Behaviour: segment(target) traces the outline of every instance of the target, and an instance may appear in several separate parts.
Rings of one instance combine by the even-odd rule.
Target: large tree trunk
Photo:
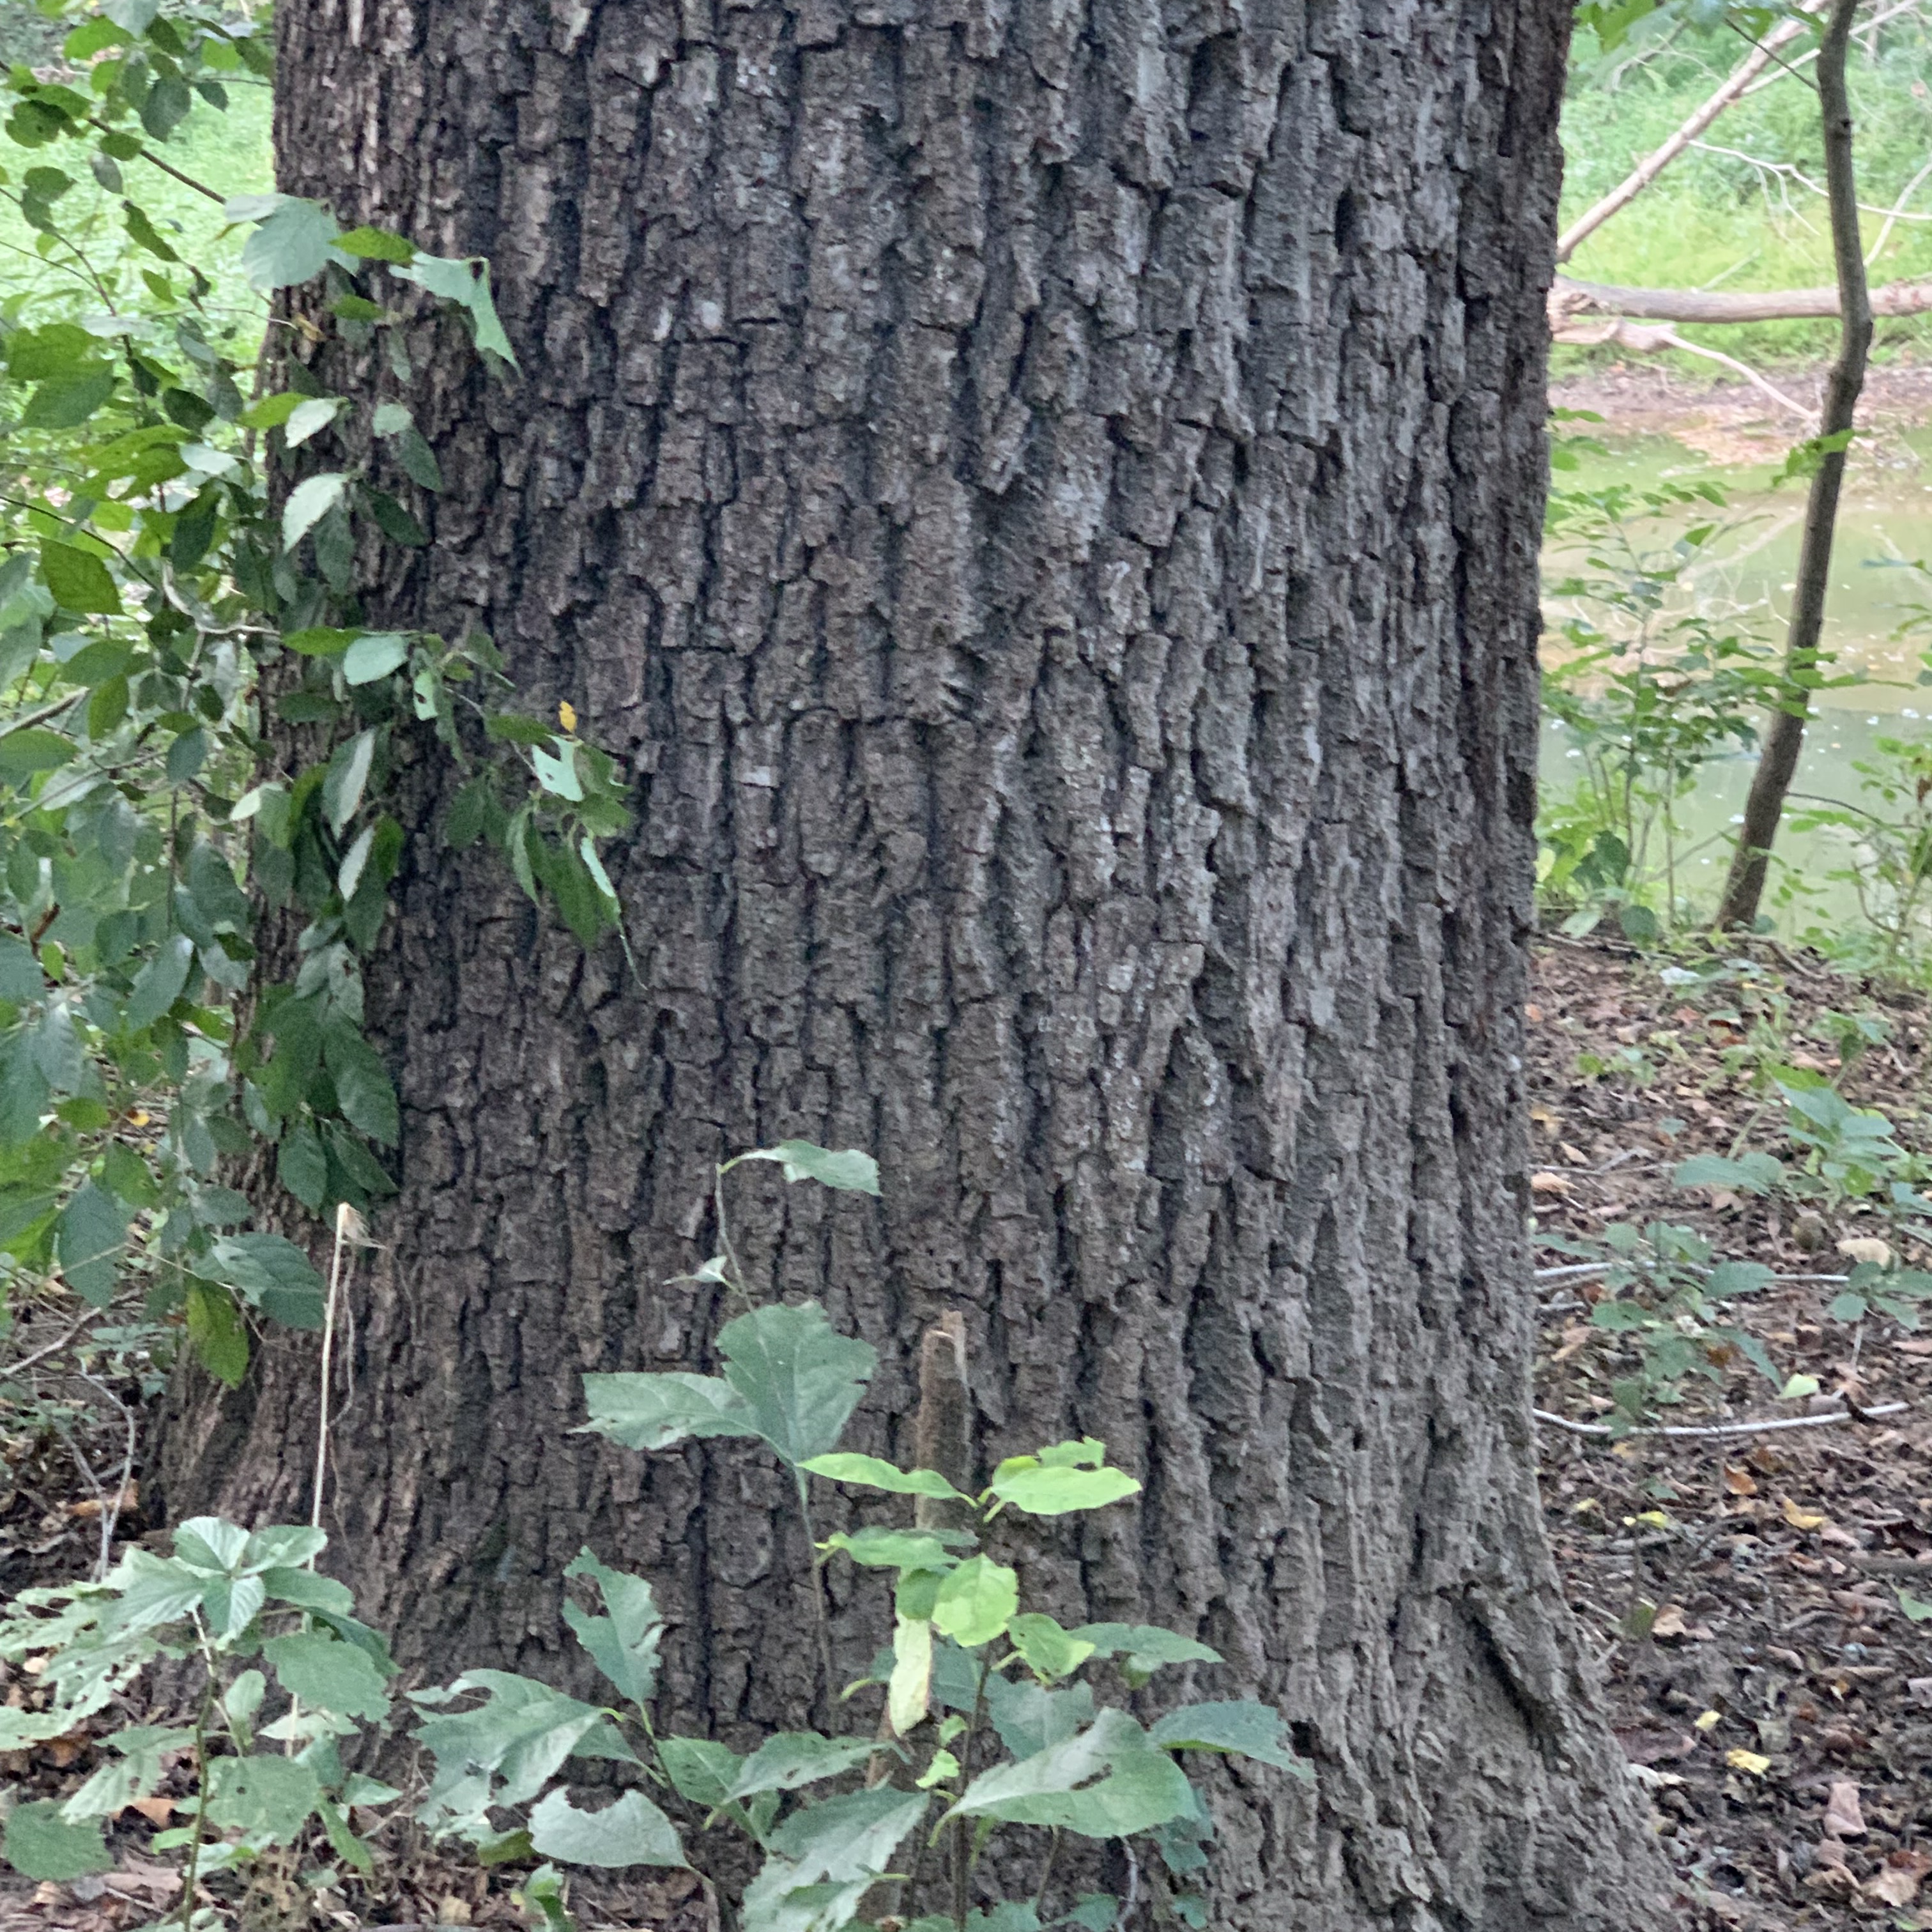
[[[1545,316],[1558,180],[1564,0],[1442,0],[1372,10],[970,0],[932,7],[655,0],[285,0],[278,134],[282,184],[449,253],[487,252],[524,380],[494,386],[452,351],[412,396],[443,462],[432,549],[378,602],[386,620],[489,628],[536,704],[566,700],[637,774],[639,829],[614,866],[641,975],[538,924],[492,860],[440,850],[428,796],[370,994],[404,1098],[404,1191],[358,1310],[331,1556],[418,1671],[498,1660],[563,1682],[584,1673],[556,1617],[561,1569],[581,1543],[656,1579],[676,1619],[668,1694],[722,1727],[802,1718],[815,1677],[798,1531],[775,1471],[729,1443],[644,1460],[576,1435],[583,1370],[704,1364],[718,1309],[674,1275],[707,1252],[710,1164],[784,1135],[877,1150],[882,1204],[746,1178],[740,1251],[770,1293],[818,1295],[884,1357],[861,1424],[866,1447],[908,1453],[917,1334],[944,1310],[964,1312],[982,1459],[1086,1431],[1147,1480],[1142,1504],[1047,1534],[1028,1579],[1065,1613],[1174,1622],[1233,1660],[1216,1683],[1279,1700],[1320,1771],[1319,1796],[1271,1777],[1226,1810],[1216,1892],[1230,1924],[1628,1930],[1658,1875],[1584,1672],[1540,1527],[1530,1414],[1520,1034],[1532,857]],[[303,1340],[268,1349],[243,1391],[183,1390],[163,1457],[168,1503],[286,1516],[301,1507],[315,1365]],[[840,1667],[857,1675],[880,1633],[868,1598],[835,1618]]]

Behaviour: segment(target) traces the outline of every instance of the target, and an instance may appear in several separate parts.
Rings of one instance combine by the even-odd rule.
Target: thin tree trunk
[[[1771,851],[1802,749],[1810,704],[1808,680],[1818,668],[1838,508],[1858,396],[1862,388],[1872,328],[1855,182],[1853,124],[1846,82],[1846,53],[1858,0],[1833,0],[1817,64],[1832,237],[1841,316],[1840,350],[1828,379],[1820,437],[1840,446],[1823,449],[1811,478],[1783,670],[1788,694],[1784,706],[1773,712],[1752,782],[1717,917],[1719,928],[1751,926],[1758,916]]]
[[[796,1510],[769,1461],[726,1442],[644,1459],[578,1434],[584,1370],[704,1365],[720,1311],[684,1274],[709,1251],[712,1163],[789,1134],[877,1152],[885,1192],[876,1205],[743,1172],[738,1249],[761,1295],[814,1295],[883,1354],[855,1446],[910,1455],[921,1334],[950,1310],[964,1318],[976,1463],[1088,1432],[1147,1484],[1134,1508],[1009,1532],[1028,1583],[1060,1616],[1172,1622],[1231,1660],[1196,1693],[1276,1700],[1319,1769],[1318,1794],[1273,1776],[1220,1784],[1219,1920],[1273,1932],[1622,1932],[1653,1917],[1661,1868],[1601,1716],[1543,1534],[1531,1415],[1521,1017],[1532,872],[1544,356],[1568,5],[1556,0],[1435,0],[1386,14],[1003,0],[849,8],[830,0],[284,0],[277,129],[281,184],[453,254],[488,253],[525,380],[492,386],[459,353],[423,356],[405,394],[442,464],[431,548],[368,591],[371,622],[487,627],[536,708],[566,699],[637,777],[638,830],[612,860],[639,971],[542,926],[488,857],[440,850],[440,765],[417,766],[398,918],[368,980],[404,1098],[401,1186],[355,1314],[329,1556],[418,1674],[502,1662],[569,1684],[585,1671],[556,1615],[562,1569],[580,1544],[653,1578],[668,1607],[666,1714],[736,1742],[809,1709],[818,1673]],[[184,1376],[161,1460],[167,1507],[286,1514],[313,1416],[313,1350],[277,1341],[232,1396]],[[856,1676],[884,1633],[879,1595],[834,1573],[836,1662]]]

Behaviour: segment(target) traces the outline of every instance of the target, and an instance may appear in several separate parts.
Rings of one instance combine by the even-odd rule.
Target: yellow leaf
[[[578,719],[574,708],[567,700],[559,704],[559,718],[563,729],[566,733],[574,733]]]
[[[1714,1709],[1706,1709],[1695,1720],[1695,1727],[1700,1732],[1707,1732],[1716,1726],[1721,1720],[1721,1714]]]
[[[901,1618],[897,1622],[893,1638],[894,1665],[889,1683],[888,1717],[895,1734],[904,1737],[924,1719],[927,1713],[932,1661],[932,1625],[928,1619]]]
[[[1726,1762],[1730,1768],[1760,1778],[1768,1770],[1771,1760],[1768,1757],[1742,1749],[1734,1749],[1726,1753]]]
[[[1802,1510],[1786,1496],[1780,1499],[1780,1508],[1784,1520],[1792,1527],[1803,1531],[1816,1530],[1828,1520],[1824,1514]]]

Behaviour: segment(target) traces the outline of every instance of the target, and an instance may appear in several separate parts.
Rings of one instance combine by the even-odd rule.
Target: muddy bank
[[[1550,385],[1552,408],[1590,411],[1603,417],[1602,433],[1615,436],[1671,435],[1714,462],[1750,464],[1778,460],[1803,429],[1796,417],[1742,378],[1708,381],[1663,363],[1618,363],[1565,376]],[[1874,368],[1869,372],[1859,410],[1860,424],[1874,430],[1897,432],[1932,425],[1932,364],[1900,361]],[[1763,372],[1782,393],[1814,410],[1821,400],[1827,365],[1821,364]]]

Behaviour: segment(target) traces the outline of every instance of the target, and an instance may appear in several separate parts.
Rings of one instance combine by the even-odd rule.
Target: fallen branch
[[[1708,1438],[1828,1425],[1851,1420],[1865,1420],[1903,1412],[1910,1406],[1904,1402],[1892,1402],[1859,1410],[1856,1415],[1849,1409],[1802,1417],[1768,1418],[1753,1421],[1706,1426],[1669,1425],[1638,1427],[1618,1432],[1608,1425],[1581,1422],[1551,1412],[1534,1409],[1532,1414],[1538,1420],[1579,1435],[1603,1438],[1613,1436]]]
[[[1736,324],[1775,320],[1835,319],[1840,315],[1838,290],[1834,286],[1762,292],[1714,292],[1598,284],[1558,276],[1552,286],[1547,304],[1552,334],[1558,341],[1568,339],[1563,332],[1582,317],[1592,316],[1642,319],[1679,323]],[[1874,316],[1898,317],[1932,312],[1932,279],[1894,281],[1870,292],[1870,308]]]
[[[1619,319],[1596,325],[1571,324],[1552,332],[1553,340],[1577,346],[1616,346],[1640,354],[1672,349],[1718,363],[1735,371],[1784,409],[1798,416],[1808,427],[1814,414],[1810,409],[1786,394],[1746,363],[1723,352],[1686,340],[1668,325],[1647,325]]]

